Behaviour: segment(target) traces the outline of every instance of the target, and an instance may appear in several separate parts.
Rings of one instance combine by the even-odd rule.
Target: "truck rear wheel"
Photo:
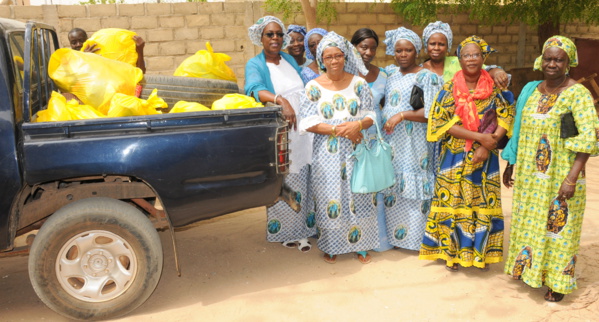
[[[108,198],[89,198],[68,205],[60,209],[46,221],[35,238],[29,256],[29,276],[35,292],[46,305],[55,311],[70,318],[92,320],[113,318],[127,313],[144,303],[154,290],[161,276],[163,257],[161,242],[157,232],[147,217],[134,207],[122,201]]]
[[[201,103],[210,109],[213,102],[221,98],[226,94],[235,93],[239,93],[239,89],[237,83],[229,81],[189,77],[157,75],[149,75],[147,73],[141,83],[142,87],[142,93],[141,97],[145,99],[150,95],[153,89],[158,89],[158,96],[163,99],[171,108],[177,102],[181,100]]]

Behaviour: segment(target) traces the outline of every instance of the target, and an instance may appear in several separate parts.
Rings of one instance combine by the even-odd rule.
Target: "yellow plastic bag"
[[[155,109],[158,108],[165,108],[167,105],[162,98],[157,97],[157,89],[154,89],[150,96],[145,100],[133,96],[121,94],[115,94],[112,99],[106,114],[109,117],[121,117],[145,115],[162,114]]]
[[[211,111],[211,109],[199,103],[193,102],[182,101],[178,101],[169,112],[170,113],[194,112],[197,111]]]
[[[135,42],[132,37],[136,35],[135,32],[123,29],[115,28],[100,29],[92,35],[89,39],[84,42],[81,51],[85,51],[85,48],[90,47],[95,44],[99,50],[94,53],[107,58],[127,63],[136,67],[138,56]]]
[[[143,77],[141,69],[119,61],[108,59],[92,53],[86,53],[64,48],[55,50],[50,59],[48,71],[49,75],[61,91],[71,93],[77,96],[84,104],[89,105],[97,109],[101,112],[107,110],[113,95],[117,93],[128,95],[135,95],[136,84],[140,82]]]
[[[75,100],[71,100],[67,102],[65,97],[59,93],[53,91],[49,100],[47,109],[38,112],[35,122],[48,122],[76,120],[85,119],[100,118],[105,116],[94,108],[87,105],[81,105]]]
[[[231,60],[230,56],[222,53],[214,53],[209,41],[206,45],[207,50],[199,50],[192,56],[184,60],[175,71],[174,76],[197,77],[202,78],[226,80],[236,82],[237,80],[233,70],[227,66],[225,62]]]
[[[213,102],[212,107],[213,110],[236,109],[250,108],[257,107],[265,107],[262,103],[258,102],[252,97],[240,94],[227,94],[220,99]]]

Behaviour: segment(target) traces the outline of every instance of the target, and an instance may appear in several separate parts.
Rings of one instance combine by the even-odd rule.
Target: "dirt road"
[[[330,266],[321,259],[322,253],[314,247],[310,252],[304,253],[265,241],[265,208],[259,208],[232,214],[195,224],[177,233],[183,277],[177,277],[167,234],[161,233],[166,251],[163,275],[157,289],[147,302],[120,321],[330,321],[462,320],[561,321],[565,319],[595,321],[599,315],[599,192],[599,158],[591,158],[587,167],[587,207],[577,271],[579,289],[559,303],[547,303],[543,299],[546,288],[532,289],[521,282],[512,280],[502,273],[503,263],[492,265],[490,271],[482,272],[473,268],[451,273],[445,270],[442,263],[417,260],[417,252],[393,250],[382,253],[373,253],[372,264],[362,265],[351,254],[339,256],[336,264]],[[27,271],[27,256],[0,259],[0,321],[61,321],[66,320],[44,306],[35,294],[29,282]],[[511,191],[503,189],[503,206],[508,228],[511,212]]]

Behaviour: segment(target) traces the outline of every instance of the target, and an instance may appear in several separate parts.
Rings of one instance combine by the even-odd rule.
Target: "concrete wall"
[[[205,49],[205,42],[210,41],[215,51],[228,54],[233,59],[228,63],[239,79],[239,84],[243,84],[245,62],[262,50],[250,42],[247,35],[247,28],[260,17],[266,14],[260,1],[228,1],[221,3],[183,3],[76,5],[12,6],[0,6],[0,16],[24,21],[29,20],[41,21],[55,26],[59,33],[62,46],[68,46],[67,33],[74,27],[80,27],[91,33],[100,29],[111,27],[129,29],[138,33],[146,42],[145,51],[148,73],[171,74],[184,59],[201,49]],[[454,34],[454,51],[458,42],[469,35],[476,34],[482,37],[500,52],[487,59],[487,64],[497,64],[507,68],[532,66],[534,59],[539,53],[536,29],[521,24],[482,25],[475,21],[470,21],[466,14],[454,15],[440,15],[438,19],[451,24]],[[333,31],[349,38],[357,28],[368,27],[374,29],[382,40],[386,31],[402,26],[411,27],[392,11],[388,3],[338,3],[338,19],[329,25],[318,26]],[[582,24],[571,24],[562,27],[563,35],[573,37],[599,38],[599,26],[589,26]],[[392,57],[384,55],[385,46],[381,44],[374,64],[384,66],[393,63]],[[301,14],[286,23],[305,24],[305,19]],[[423,27],[413,27],[414,31],[421,35]]]

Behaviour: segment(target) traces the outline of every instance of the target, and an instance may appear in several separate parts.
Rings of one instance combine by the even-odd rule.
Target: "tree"
[[[287,20],[296,14],[303,13],[306,20],[306,26],[308,30],[315,28],[317,23],[320,21],[327,21],[328,24],[334,19],[336,19],[337,13],[333,1],[329,0],[266,0],[265,5],[265,10],[269,12],[280,13],[283,15],[283,20]]]
[[[440,9],[447,13],[470,12],[470,18],[478,20],[483,23],[490,24],[520,21],[532,26],[538,26],[539,48],[541,48],[545,40],[551,36],[560,33],[560,25],[575,21],[579,21],[588,24],[599,23],[599,0],[392,0],[392,7],[396,13],[400,14],[416,25],[424,25],[435,20]]]

